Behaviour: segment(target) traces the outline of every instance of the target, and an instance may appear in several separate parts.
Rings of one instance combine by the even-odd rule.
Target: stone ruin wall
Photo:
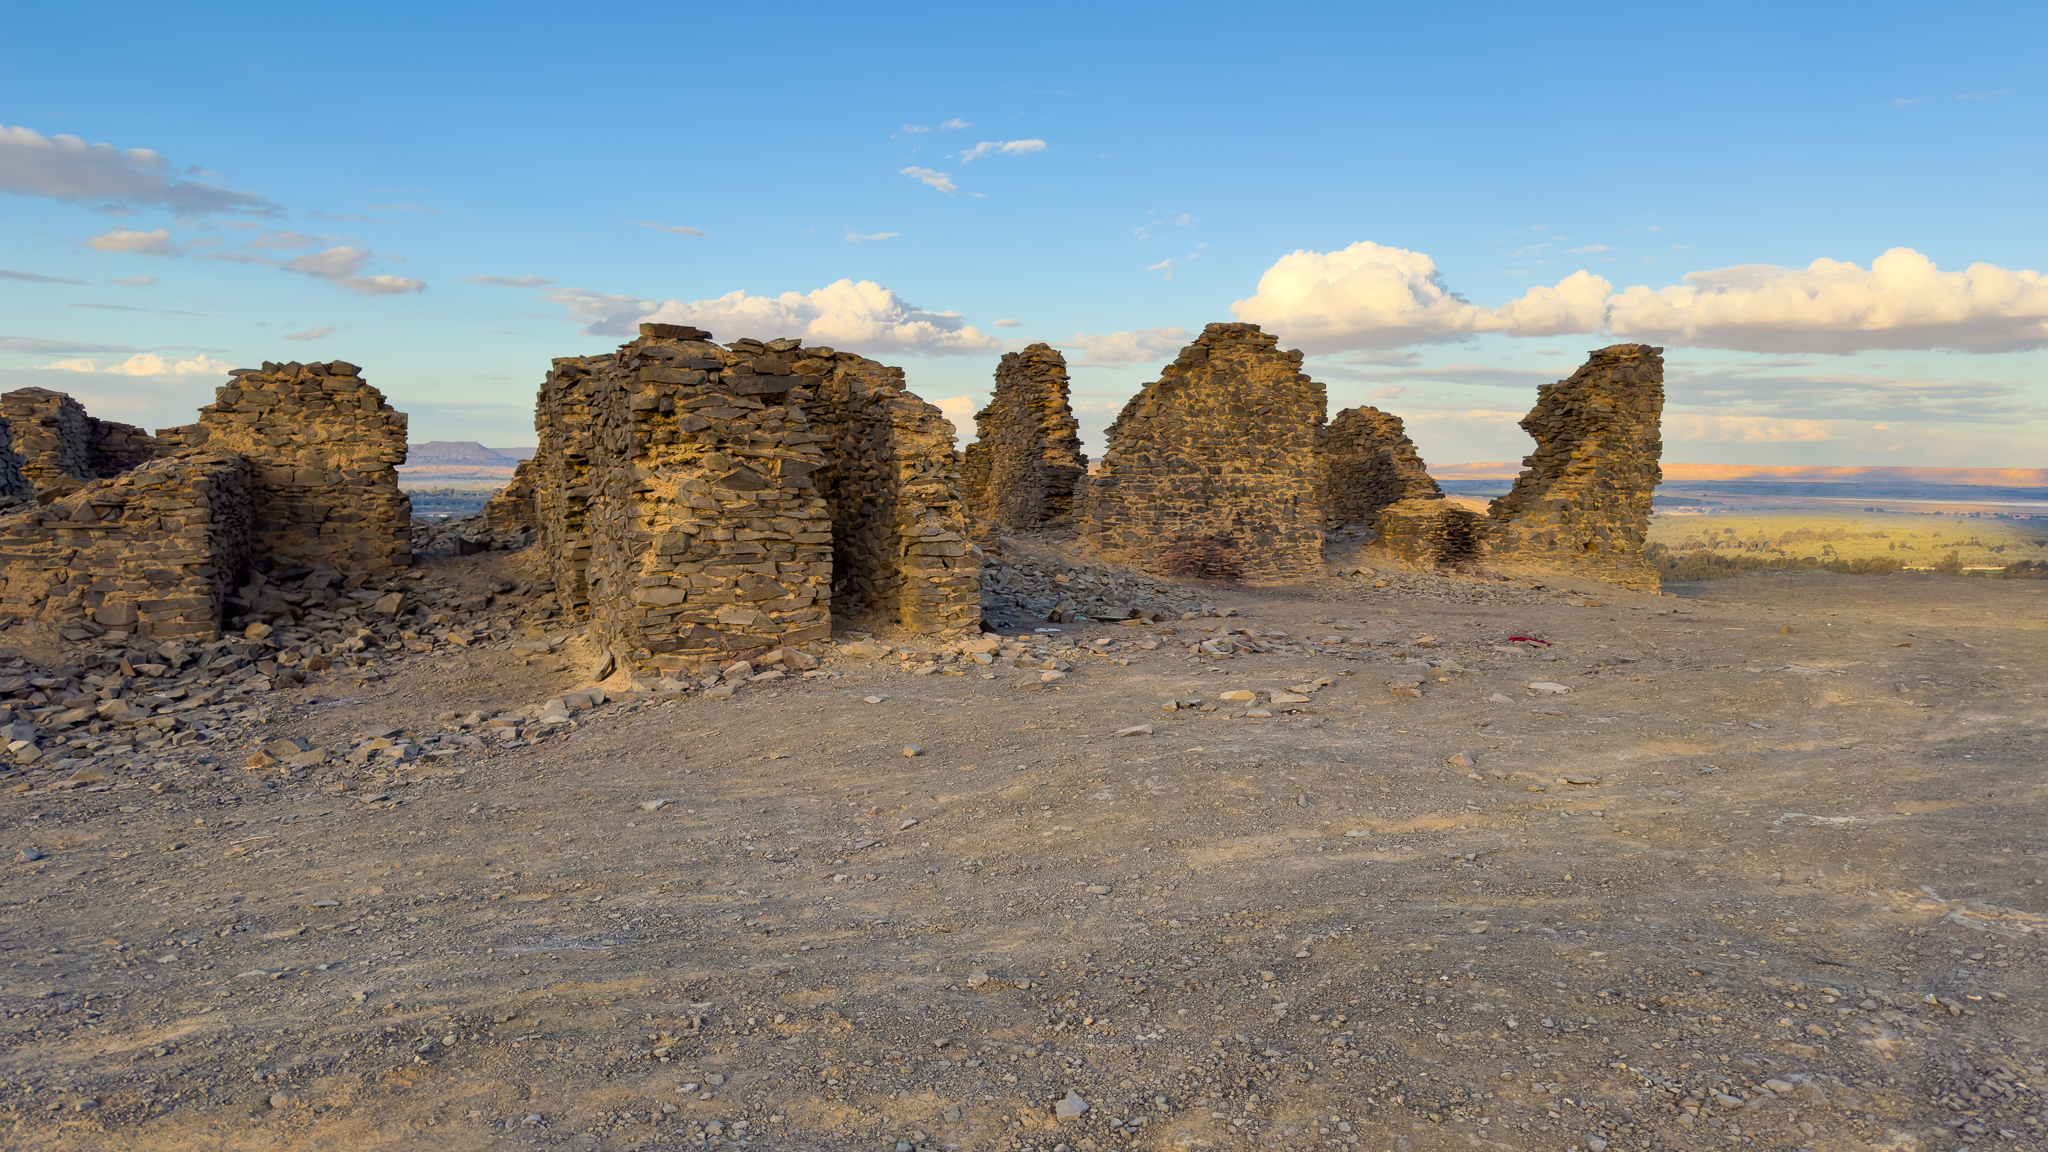
[[[1066,522],[1072,514],[1076,487],[1088,471],[1069,397],[1069,378],[1063,355],[1043,342],[1003,356],[995,374],[996,388],[989,404],[976,414],[977,440],[965,450],[962,471],[963,489],[971,514],[1004,529],[1026,529]]]
[[[252,558],[250,528],[253,503],[249,461],[231,454],[200,454],[185,458],[153,460],[111,479],[92,481],[47,503],[0,516],[0,615],[71,626],[89,622],[111,635],[135,633],[159,639],[216,639],[225,601]]]
[[[1158,573],[1215,577],[1294,578],[1320,570],[1327,490],[1323,449],[1327,402],[1324,387],[1300,371],[1301,352],[1278,350],[1276,338],[1249,324],[1210,324],[1163,373],[1128,402],[1108,432],[1109,445],[1098,472],[1083,482],[1078,515],[1082,542],[1106,558]]]
[[[216,402],[201,409],[197,436],[184,429],[186,444],[245,456],[251,461],[255,508],[252,530],[254,555],[283,567],[325,567],[344,575],[380,575],[411,564],[411,503],[397,485],[396,466],[405,460],[408,421],[349,363],[337,361],[327,364],[265,364],[261,370],[235,369],[232,382],[217,389]]]
[[[44,486],[64,481],[86,481],[113,476],[162,454],[156,438],[137,426],[92,417],[74,397],[45,388],[23,388],[0,396],[0,415],[11,427],[15,451],[22,457],[21,469],[34,486]]]
[[[1441,500],[1442,490],[1431,477],[1398,416],[1365,406],[1340,411],[1330,422],[1324,446],[1329,492],[1328,510],[1331,526],[1373,524],[1382,510],[1404,500]]]
[[[395,466],[404,460],[406,417],[392,410],[351,364],[285,364],[235,372],[195,424],[149,436],[132,426],[93,419],[69,396],[32,388],[0,397],[0,439],[8,436],[15,418],[25,423],[36,462],[21,471],[42,473],[38,506],[0,513],[0,615],[98,631],[127,631],[160,638],[216,638],[232,590],[251,572],[267,568],[328,569],[337,579],[373,575],[410,563],[410,503],[398,488]],[[0,450],[0,488],[9,482],[8,453]]]
[[[0,415],[0,508],[33,500],[35,495],[34,487],[23,471],[23,457],[14,450],[12,430],[9,420]]]
[[[644,673],[694,672],[775,648],[829,638],[833,610],[882,612],[921,632],[974,628],[978,620],[977,559],[966,542],[949,426],[938,409],[903,391],[901,371],[827,348],[803,349],[796,340],[711,342],[709,333],[681,325],[645,324],[640,337],[611,355],[556,359],[535,409],[540,447],[530,470],[541,539],[563,611],[595,623],[598,642],[614,659]]]
[[[1491,502],[1489,539],[1495,555],[1562,566],[1626,586],[1656,589],[1660,580],[1642,557],[1655,488],[1661,481],[1660,419],[1664,400],[1662,348],[1621,343],[1596,351],[1571,378],[1539,388],[1537,404],[1520,423],[1538,445],[1510,492]]]

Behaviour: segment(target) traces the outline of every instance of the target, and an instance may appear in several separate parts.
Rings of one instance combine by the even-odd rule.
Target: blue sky
[[[1117,407],[1208,321],[1253,319],[1305,350],[1335,409],[1365,402],[1402,414],[1431,461],[1515,460],[1529,447],[1514,421],[1590,349],[1631,338],[1668,347],[1667,460],[1710,462],[2048,467],[2048,305],[2041,60],[2048,10],[2036,4],[1616,6],[1103,6],[441,6],[16,6],[0,44],[0,390],[33,384],[70,390],[99,415],[157,427],[188,422],[227,368],[271,360],[350,359],[413,418],[413,438],[531,444],[531,399],[550,357],[609,350],[644,316],[699,322],[722,339],[797,335],[894,362],[969,435],[1000,350],[1043,339],[1065,350],[1091,451]]]

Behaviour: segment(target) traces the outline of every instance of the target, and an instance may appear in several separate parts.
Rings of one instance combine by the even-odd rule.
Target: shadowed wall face
[[[1661,479],[1661,412],[1664,400],[1662,348],[1622,343],[1593,352],[1587,362],[1568,379],[1540,388],[1536,406],[1520,424],[1538,444],[1510,492],[1496,499],[1489,508],[1491,545],[1496,554],[1569,567],[1625,586],[1657,588],[1658,577],[1642,558],[1654,490]]]
[[[1290,578],[1313,574],[1321,564],[1328,483],[1322,453],[1326,415],[1325,387],[1300,372],[1301,352],[1278,350],[1276,339],[1247,324],[1211,324],[1165,371],[1129,401],[1107,433],[1109,446],[1098,472],[1084,481],[1079,515],[1081,540],[1100,555],[1152,571],[1187,570],[1212,577]]]
[[[1042,342],[1003,356],[996,372],[996,388],[990,404],[976,415],[977,441],[966,449],[962,470],[964,491],[972,514],[1005,529],[1025,529],[1064,521],[1072,512],[1076,484],[1086,473],[1087,460],[1081,449],[1077,422],[1070,407],[1068,371],[1062,354]]]
[[[1442,494],[1407,435],[1401,418],[1368,406],[1343,410],[1330,423],[1324,447],[1328,471],[1330,523],[1334,526],[1373,523],[1381,510],[1406,499],[1439,499]]]

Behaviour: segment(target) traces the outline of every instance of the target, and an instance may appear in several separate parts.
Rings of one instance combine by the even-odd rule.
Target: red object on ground
[[[1531,642],[1540,644],[1546,646],[1551,646],[1550,642],[1535,637],[1519,636],[1512,636],[1508,638],[1508,642]]]

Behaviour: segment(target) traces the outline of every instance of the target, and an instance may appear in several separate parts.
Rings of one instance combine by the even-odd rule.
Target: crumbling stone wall
[[[1098,472],[1083,482],[1079,515],[1081,540],[1105,557],[1152,571],[1189,571],[1208,576],[1300,577],[1316,572],[1321,564],[1327,483],[1322,453],[1326,414],[1325,388],[1300,371],[1301,352],[1278,350],[1276,338],[1249,324],[1211,324],[1165,371],[1128,402],[1108,432],[1108,447]]]
[[[1664,398],[1662,348],[1637,344],[1618,344],[1591,353],[1588,362],[1566,380],[1540,388],[1536,406],[1520,424],[1538,443],[1510,492],[1492,501],[1490,535],[1494,553],[1567,566],[1615,583],[1655,589],[1659,578],[1641,557],[1655,488],[1661,481],[1660,419]]]
[[[509,482],[487,502],[483,511],[483,526],[489,532],[496,534],[526,533],[537,525],[537,512],[534,462],[529,459],[519,461]]]
[[[1412,497],[1381,508],[1373,520],[1377,544],[1400,557],[1421,564],[1452,566],[1482,559],[1487,553],[1487,520],[1477,512],[1440,497]]]
[[[977,441],[966,448],[962,468],[962,488],[971,513],[1004,528],[1025,529],[1064,521],[1072,512],[1075,487],[1088,468],[1069,399],[1069,378],[1063,356],[1047,344],[1039,343],[1003,356],[995,373],[996,388],[988,406],[976,414]]]
[[[876,613],[910,630],[928,634],[976,630],[980,621],[979,550],[970,542],[953,430],[940,409],[907,391],[903,370],[830,348],[800,350],[791,346],[795,370],[806,379],[813,430],[823,438],[826,462],[817,478],[820,494],[827,502],[833,540],[832,611],[845,617]]]
[[[236,369],[231,382],[217,390],[215,403],[202,408],[198,429],[186,429],[180,439],[190,448],[201,433],[206,451],[238,453],[251,459],[254,494],[253,549],[255,557],[279,567],[326,567],[344,575],[376,574],[411,565],[410,500],[398,487],[395,466],[405,461],[407,416],[394,410],[353,364],[336,361],[327,364],[267,363],[260,369]]]
[[[252,495],[250,462],[233,454],[199,454],[185,458],[150,461],[115,478],[93,481],[44,505],[0,514],[0,615],[78,627],[88,623],[111,634],[134,633],[161,639],[216,639],[224,602],[250,562]]]
[[[1367,406],[1345,409],[1330,421],[1324,451],[1328,475],[1330,524],[1373,524],[1381,510],[1404,500],[1440,500],[1443,491],[1431,477],[1398,416]]]
[[[880,612],[923,632],[968,629],[978,624],[978,557],[967,542],[950,426],[937,408],[904,391],[901,371],[828,348],[803,349],[797,340],[711,342],[710,334],[685,325],[643,324],[640,337],[609,356],[557,358],[536,404],[539,450],[529,468],[536,521],[563,611],[593,620],[601,647],[638,672],[695,672],[773,648],[829,638],[833,611]],[[504,515],[517,515],[514,498],[505,500]]]
[[[112,476],[162,454],[156,439],[137,426],[92,417],[74,397],[45,388],[23,388],[0,396],[0,415],[12,426],[16,449],[23,458],[22,470],[34,485],[43,486],[62,481],[81,481]]]

